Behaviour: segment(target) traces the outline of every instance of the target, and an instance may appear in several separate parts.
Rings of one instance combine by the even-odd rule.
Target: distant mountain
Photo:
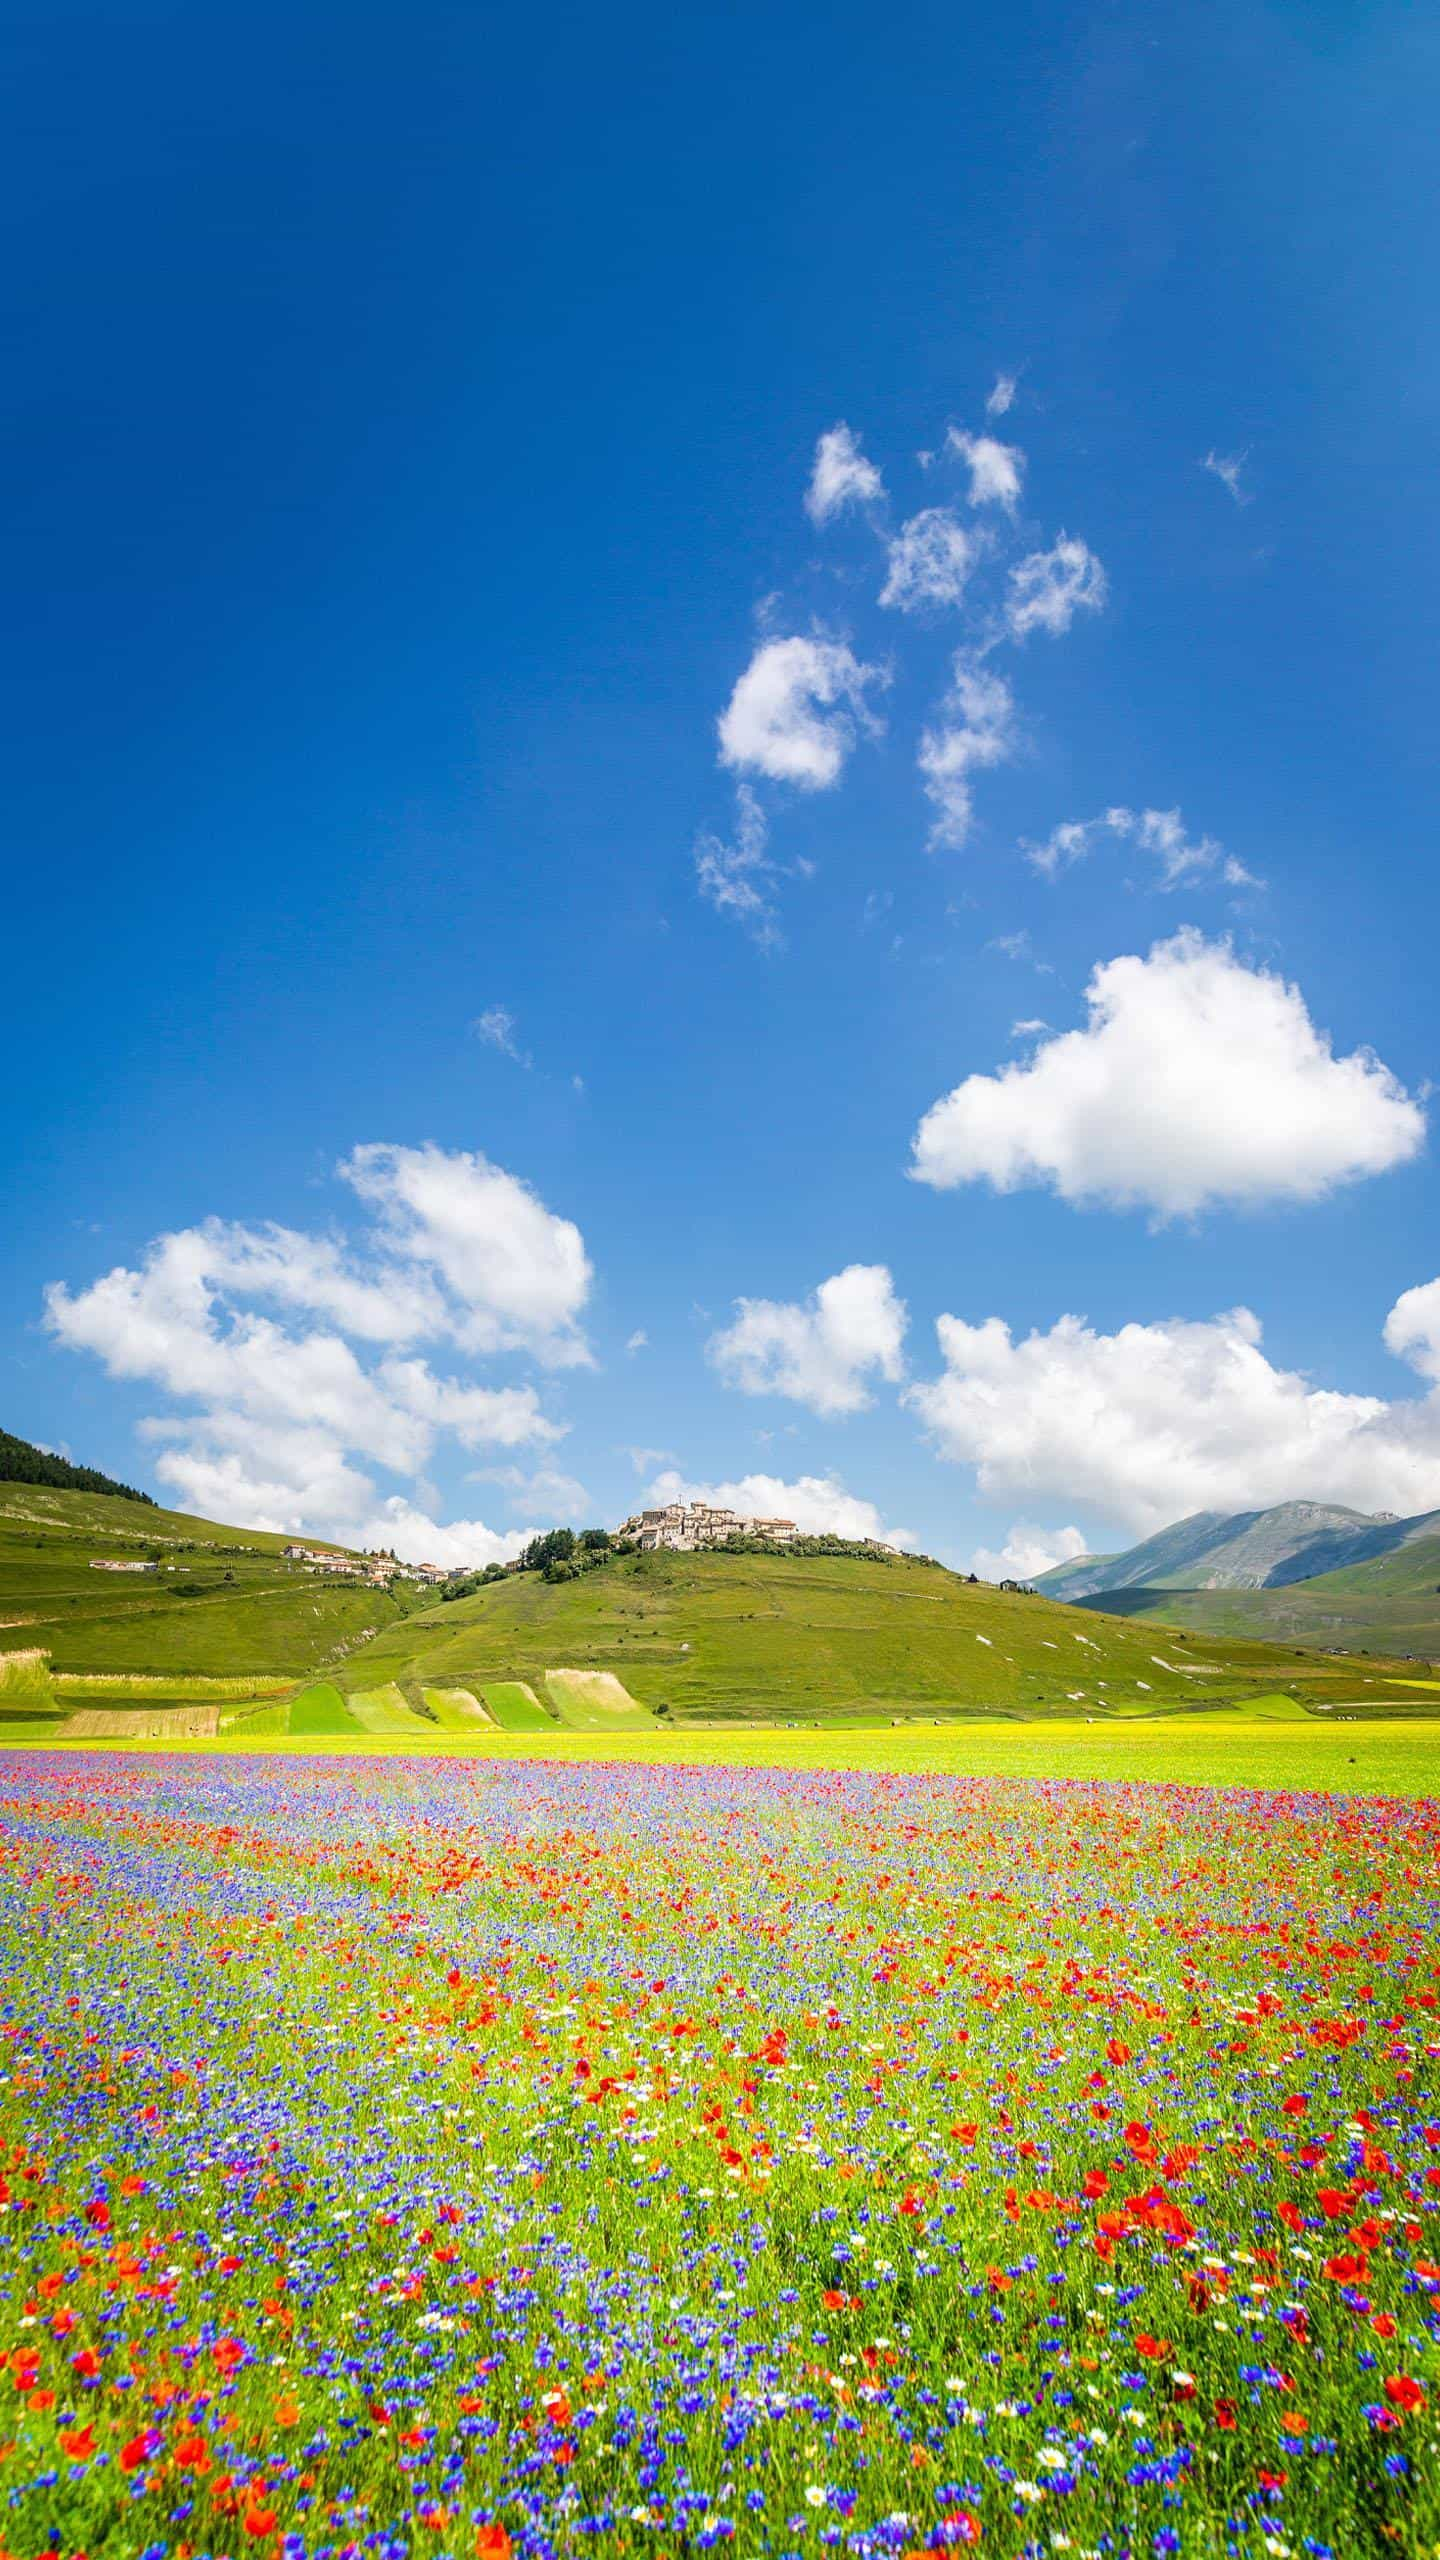
[[[1097,1590],[1112,1587],[1113,1569],[1125,1561],[1121,1555],[1088,1554],[1070,1560],[1031,1580],[1034,1588],[1052,1599],[1070,1601],[1085,1597]]]
[[[1371,1560],[1440,1531],[1440,1511],[1400,1520],[1389,1514],[1369,1515],[1343,1507],[1297,1501],[1234,1514],[1198,1511],[1121,1554],[1077,1559],[1037,1578],[1037,1587],[1049,1596],[1074,1602],[1100,1593],[1132,1588],[1192,1590],[1255,1590],[1281,1587]]]
[[[75,1465],[13,1435],[0,1430],[0,1482],[21,1483],[120,1497],[153,1507],[153,1498],[96,1470]]]
[[[1037,1579],[1045,1595],[1089,1609],[1188,1629],[1205,1637],[1248,1638],[1440,1660],[1440,1510],[1406,1518],[1358,1513],[1342,1507],[1296,1502],[1239,1514],[1197,1513],[1119,1555],[1076,1559]]]

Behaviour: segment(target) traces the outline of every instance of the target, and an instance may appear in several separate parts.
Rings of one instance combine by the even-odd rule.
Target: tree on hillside
[[[89,1468],[81,1467],[6,1432],[0,1430],[0,1482],[23,1483],[123,1498],[155,1508],[152,1496]]]

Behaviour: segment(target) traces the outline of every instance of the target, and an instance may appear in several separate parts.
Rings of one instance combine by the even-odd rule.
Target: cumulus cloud
[[[1385,1346],[1395,1355],[1409,1362],[1419,1373],[1440,1383],[1440,1279],[1406,1290],[1392,1309],[1384,1327]]]
[[[939,1189],[983,1179],[1001,1191],[1043,1184],[1071,1203],[1150,1207],[1161,1218],[1194,1214],[1213,1202],[1245,1207],[1317,1199],[1340,1184],[1390,1169],[1418,1153],[1425,1135],[1424,1111],[1369,1049],[1337,1059],[1327,1035],[1315,1028],[1299,988],[1187,928],[1143,957],[1126,955],[1097,967],[1087,987],[1088,1025],[1045,1041],[1029,1058],[967,1079],[923,1116],[914,1143],[912,1174]]]
[[[1005,618],[1012,638],[1022,641],[1037,629],[1058,637],[1068,630],[1077,610],[1095,611],[1104,606],[1108,591],[1104,568],[1082,539],[1062,533],[1049,551],[1030,554],[1010,569]]]
[[[961,653],[955,657],[951,687],[939,706],[936,720],[923,731],[917,761],[926,793],[938,812],[929,834],[932,847],[958,848],[964,844],[973,820],[973,775],[1007,761],[1015,751],[1017,725],[1013,693],[1003,678]]]
[[[856,1264],[823,1281],[804,1303],[740,1298],[734,1323],[710,1337],[706,1355],[727,1383],[748,1394],[781,1394],[819,1414],[833,1417],[857,1411],[871,1402],[867,1381],[876,1376],[895,1382],[902,1374],[902,1346],[908,1319],[887,1267]]]
[[[351,1244],[274,1225],[252,1227],[215,1220],[158,1237],[134,1267],[119,1266],[78,1291],[57,1283],[46,1292],[46,1322],[57,1343],[98,1358],[111,1376],[155,1387],[183,1411],[147,1417],[140,1429],[157,1446],[157,1476],[192,1508],[243,1524],[356,1536],[377,1502],[367,1464],[413,1479],[445,1437],[466,1449],[543,1447],[562,1436],[530,1384],[494,1386],[437,1372],[417,1346],[442,1341],[469,1353],[524,1349],[548,1364],[588,1357],[577,1323],[591,1279],[578,1229],[549,1212],[528,1187],[480,1157],[428,1148],[359,1147],[338,1171],[372,1213],[369,1232]]]
[[[1019,502],[1026,459],[1020,450],[988,436],[976,437],[953,427],[947,433],[947,449],[957,456],[969,472],[969,500],[973,506],[996,505],[1011,513]]]
[[[873,504],[884,499],[884,488],[880,472],[868,461],[851,429],[843,421],[821,435],[817,443],[812,473],[805,501],[806,511],[819,527],[849,506]]]
[[[1006,414],[1014,403],[1017,387],[1017,376],[1001,372],[996,377],[985,404],[986,415],[996,417]]]
[[[789,1481],[758,1473],[719,1483],[696,1483],[674,1468],[654,1478],[645,1497],[647,1505],[701,1501],[733,1509],[745,1516],[790,1518],[805,1535],[831,1535],[854,1540],[873,1538],[898,1548],[912,1548],[918,1543],[910,1530],[886,1527],[877,1506],[848,1492],[837,1478],[808,1475]]]
[[[859,731],[873,733],[878,725],[866,699],[867,688],[889,681],[885,669],[860,663],[847,645],[827,638],[795,635],[763,642],[738,681],[718,725],[721,762],[735,770],[753,771],[807,790],[827,789],[837,782]]]
[[[488,1564],[512,1561],[536,1533],[531,1527],[508,1532],[494,1532],[483,1521],[460,1519],[442,1524],[414,1503],[399,1495],[386,1498],[358,1525],[352,1542],[366,1549],[393,1550],[402,1560],[435,1563],[453,1571],[482,1569]]]
[[[973,1554],[969,1568],[986,1581],[1013,1579],[1029,1582],[1060,1564],[1071,1561],[1089,1552],[1087,1542],[1078,1527],[1068,1526],[1051,1530],[1016,1521],[1009,1530],[1004,1546],[997,1550],[980,1547]]]
[[[887,548],[888,574],[879,598],[880,605],[910,612],[932,607],[952,607],[960,601],[978,553],[978,544],[949,509],[938,507],[925,510],[906,522]]]
[[[1407,1514],[1440,1506],[1440,1391],[1397,1401],[1325,1389],[1267,1359],[1257,1316],[1242,1307],[1208,1320],[1132,1323],[1107,1336],[1072,1314],[1018,1342],[998,1317],[974,1325],[946,1314],[936,1326],[944,1367],[937,1379],[912,1386],[906,1395],[944,1457],[974,1467],[979,1490],[993,1498],[1089,1503],[1132,1533],[1145,1535],[1196,1509],[1235,1510],[1303,1498]],[[1435,1377],[1440,1283],[1431,1283],[1399,1300],[1386,1326],[1386,1339],[1424,1375]]]
[[[375,1144],[357,1147],[338,1171],[378,1217],[382,1250],[396,1261],[433,1275],[447,1294],[456,1318],[449,1329],[464,1348],[483,1354],[509,1349],[528,1349],[550,1366],[588,1364],[590,1355],[577,1326],[588,1295],[593,1275],[578,1227],[547,1209],[528,1185],[476,1153],[446,1152],[433,1145],[414,1147]]]

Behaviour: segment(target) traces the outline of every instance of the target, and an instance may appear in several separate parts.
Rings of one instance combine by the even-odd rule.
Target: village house
[[[720,1505],[676,1502],[636,1513],[623,1523],[617,1535],[634,1540],[642,1550],[689,1552],[721,1545],[735,1536],[761,1537],[772,1543],[790,1543],[798,1534],[795,1522],[778,1518],[752,1518]]]

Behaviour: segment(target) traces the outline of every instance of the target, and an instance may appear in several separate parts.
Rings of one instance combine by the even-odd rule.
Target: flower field
[[[1437,1803],[1140,1786],[528,1762],[165,1759],[0,1755],[1,2071],[0,2545],[11,2555],[451,2555],[794,2553],[1355,2554],[1440,2548],[1440,2048]]]

